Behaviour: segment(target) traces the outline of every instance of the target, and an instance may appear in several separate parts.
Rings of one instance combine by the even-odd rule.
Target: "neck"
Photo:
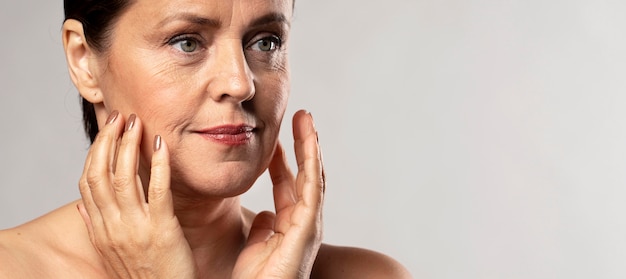
[[[239,235],[244,236],[244,223],[242,219],[242,212],[239,201],[239,197],[194,201],[185,200],[174,197],[175,213],[191,247],[196,247],[205,246],[211,242],[219,242],[233,235]]]
[[[192,250],[201,274],[206,272],[214,275],[218,271],[231,270],[247,238],[249,224],[244,220],[239,197],[205,200],[191,200],[179,197],[174,197],[175,213],[183,230],[185,236]]]
[[[177,217],[187,241],[193,253],[201,277],[220,278],[229,278],[238,256],[246,242],[251,223],[250,212],[243,212],[239,196],[224,198],[212,198],[200,193],[188,192],[184,193],[180,191],[173,190],[174,213]],[[144,185],[149,185],[149,171],[146,175],[140,176]],[[180,189],[172,185],[171,189]]]

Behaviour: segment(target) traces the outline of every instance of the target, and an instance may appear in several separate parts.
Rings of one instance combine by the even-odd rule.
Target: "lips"
[[[242,145],[248,143],[251,139],[254,133],[254,127],[246,125],[223,125],[204,130],[197,131],[200,135],[207,139],[223,144],[230,145]]]

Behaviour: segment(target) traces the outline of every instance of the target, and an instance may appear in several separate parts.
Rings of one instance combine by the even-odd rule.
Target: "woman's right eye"
[[[182,38],[176,38],[170,41],[170,45],[171,45],[176,49],[185,53],[191,53],[197,50],[199,46],[197,45],[199,45],[198,41],[192,38],[184,37]]]

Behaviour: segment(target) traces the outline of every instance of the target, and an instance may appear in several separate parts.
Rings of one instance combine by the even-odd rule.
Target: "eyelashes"
[[[168,45],[181,52],[186,53],[192,53],[196,51],[201,45],[201,44],[198,39],[195,38],[189,35],[178,35],[168,41]]]
[[[179,52],[187,55],[196,53],[208,47],[204,40],[198,34],[180,34],[174,36],[167,40],[166,44],[170,47]],[[242,44],[245,50],[249,50],[263,52],[272,52],[277,51],[283,48],[283,41],[282,36],[269,33],[262,33],[255,36],[247,44]]]
[[[269,36],[263,37],[253,42],[252,43],[249,47],[251,49],[266,52],[277,50],[282,48],[282,40],[279,36],[271,35],[273,36]]]

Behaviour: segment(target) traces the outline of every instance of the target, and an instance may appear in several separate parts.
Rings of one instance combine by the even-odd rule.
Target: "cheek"
[[[266,135],[272,138],[267,138],[267,140],[272,140],[278,137],[278,135],[283,117],[286,109],[289,92],[287,88],[279,88],[273,87],[273,88],[261,91],[257,93],[255,107],[255,112],[259,118],[263,121],[268,130]]]
[[[167,60],[157,56],[150,57],[146,52],[136,51],[132,52],[128,51],[122,51],[112,48],[109,58],[106,70],[101,75],[105,106],[110,110],[117,109],[121,112],[136,113],[139,109],[146,108],[156,109],[154,107],[166,101],[162,99],[173,99],[174,93],[171,89],[184,87],[186,84],[173,66],[165,62]]]
[[[103,76],[104,105],[109,110],[119,110],[124,116],[134,113],[142,119],[148,129],[158,127],[152,127],[151,123],[157,121],[165,126],[173,124],[163,120],[176,119],[175,115],[189,112],[190,108],[185,102],[184,94],[191,92],[192,83],[172,65],[163,62],[157,56],[150,59],[139,54],[127,57],[120,55],[112,55],[109,62],[109,67]]]
[[[267,119],[273,119],[278,122],[272,124],[278,124],[279,126],[286,109],[290,91],[290,76],[285,67],[283,70],[272,72],[266,72],[258,77],[258,81],[255,85],[257,90],[257,95],[256,97],[258,105],[263,112],[267,115]]]
[[[150,161],[152,151],[152,147],[155,135],[160,135],[173,149],[179,140],[178,136],[186,120],[192,117],[196,109],[193,99],[187,95],[192,91],[193,84],[187,79],[183,79],[180,74],[172,66],[153,60],[128,60],[112,58],[108,70],[103,77],[104,106],[108,111],[117,110],[125,117],[135,113],[141,120],[143,127],[142,154],[145,159],[144,164]],[[119,61],[128,61],[124,63],[116,63]]]

